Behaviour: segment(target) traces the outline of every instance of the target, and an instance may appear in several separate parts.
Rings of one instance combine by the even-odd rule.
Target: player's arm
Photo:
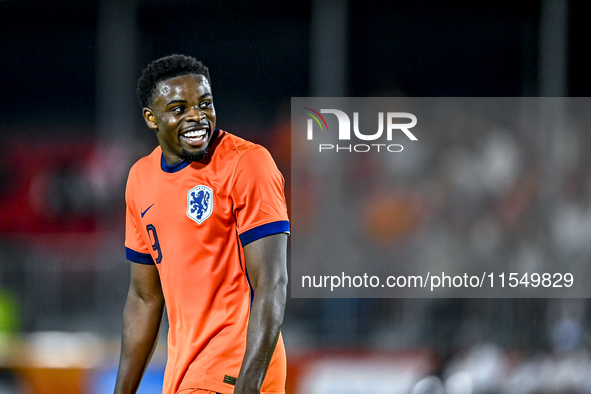
[[[270,361],[277,343],[284,313],[288,280],[286,262],[287,234],[282,233],[263,237],[244,246],[245,260],[251,284],[254,290],[254,294],[248,327],[246,351],[234,391],[234,394],[259,393]]]
[[[131,394],[136,393],[145,370],[155,347],[163,312],[164,302],[159,276],[156,266],[136,263],[131,263],[131,281],[123,316],[123,327],[121,353],[115,390],[115,394]]]

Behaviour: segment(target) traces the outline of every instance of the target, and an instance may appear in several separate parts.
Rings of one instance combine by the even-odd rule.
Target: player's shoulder
[[[221,138],[221,145],[223,149],[232,152],[237,155],[241,155],[245,152],[256,147],[258,145],[254,143],[229,132],[220,130]]]
[[[147,172],[148,173],[153,173],[154,166],[158,166],[161,160],[161,156],[162,152],[160,146],[158,146],[149,154],[137,160],[132,166],[129,171],[128,183],[131,181],[140,177]]]
[[[232,152],[238,160],[238,162],[246,160],[268,160],[271,156],[268,150],[263,146],[244,139],[228,132],[222,131],[222,144],[225,150]]]
[[[152,166],[155,162],[160,164],[162,151],[159,145],[149,154],[137,160],[131,167],[130,172],[140,171],[148,167]]]

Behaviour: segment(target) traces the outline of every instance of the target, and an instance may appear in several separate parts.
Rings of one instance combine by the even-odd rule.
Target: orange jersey
[[[244,262],[243,245],[271,234],[290,232],[284,193],[284,181],[268,151],[264,148],[223,131],[216,130],[217,136],[211,145],[208,161],[167,165],[159,147],[136,163],[130,171],[126,193],[127,208],[125,245],[128,259],[136,263],[157,264],[169,318],[168,359],[165,375],[163,393],[170,394],[189,388],[210,390],[225,394],[232,393],[245,352],[247,327],[252,294]],[[285,389],[286,359],[281,335],[278,342],[260,393],[282,393]]]

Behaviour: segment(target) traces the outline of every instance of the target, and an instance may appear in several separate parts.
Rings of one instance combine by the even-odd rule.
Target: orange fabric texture
[[[233,393],[233,379],[237,378],[245,351],[247,326],[250,310],[251,290],[247,277],[240,237],[248,238],[249,242],[260,237],[288,230],[283,178],[266,149],[221,130],[210,148],[210,161],[196,162],[183,166],[166,166],[159,147],[136,163],[130,171],[126,191],[127,213],[125,246],[132,261],[156,263],[164,294],[170,326],[168,342],[168,358],[164,382],[164,393],[176,393],[181,390],[199,388],[226,394]],[[281,335],[262,388],[261,393],[280,393],[285,390],[286,358]]]

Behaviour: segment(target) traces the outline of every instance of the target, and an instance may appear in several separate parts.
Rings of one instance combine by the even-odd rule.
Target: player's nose
[[[193,106],[195,107],[190,107],[187,113],[186,119],[189,120],[193,120],[198,122],[202,120],[205,116],[204,112],[197,106]]]

